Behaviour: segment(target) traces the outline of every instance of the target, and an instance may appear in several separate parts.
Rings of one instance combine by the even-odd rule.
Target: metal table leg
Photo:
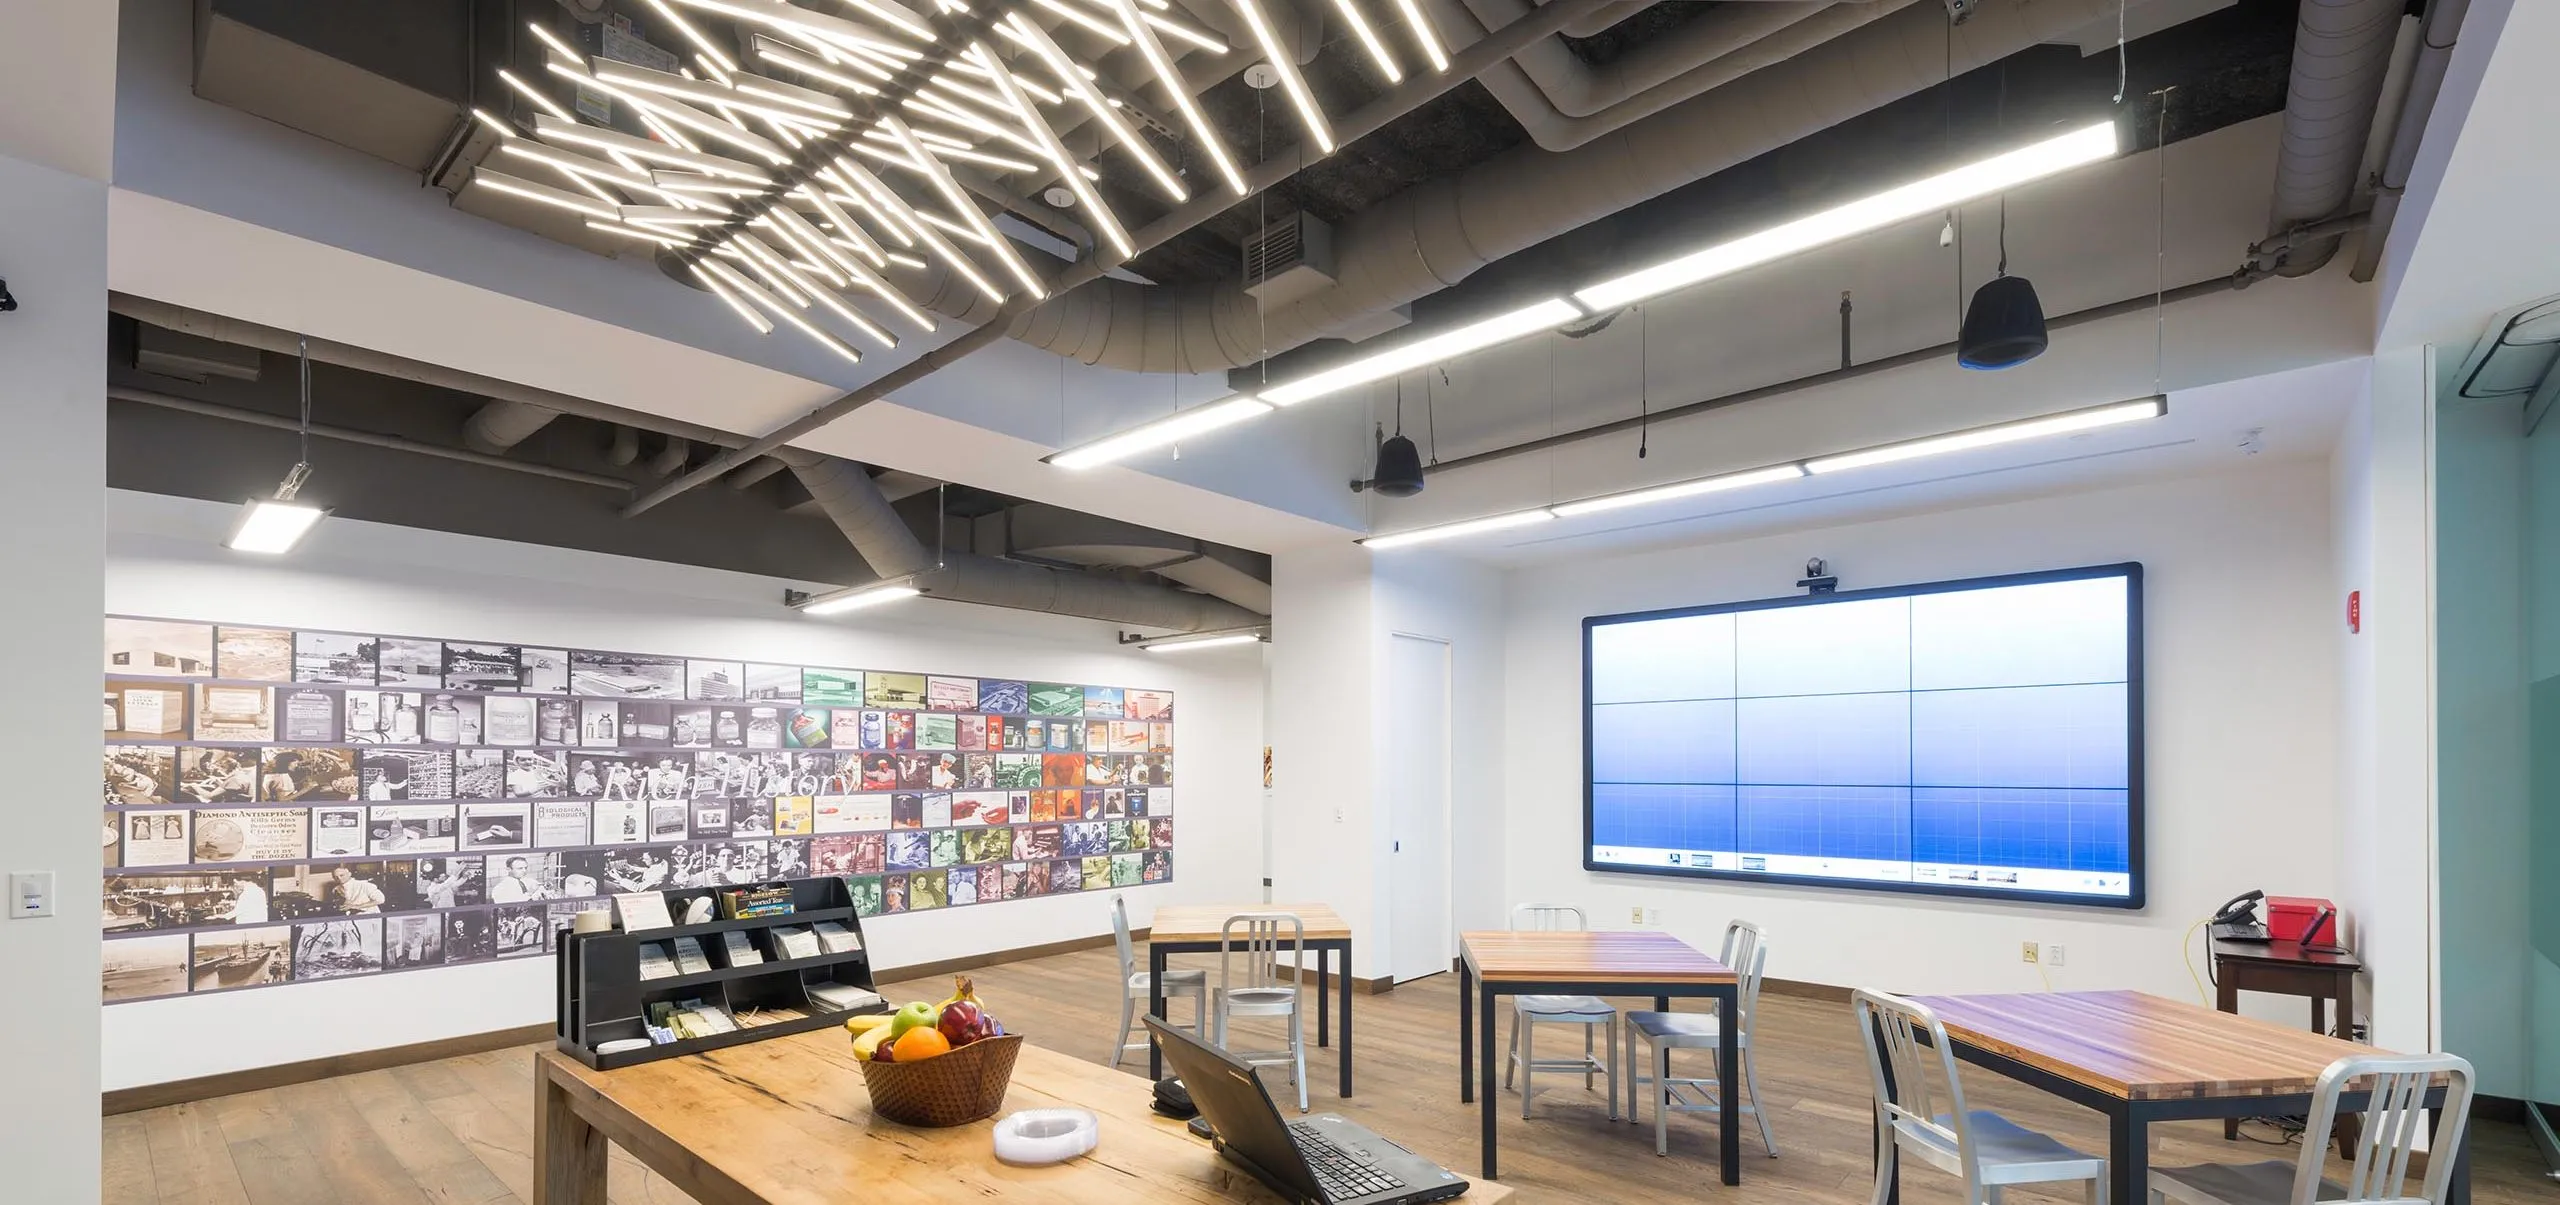
[[[1350,948],[1348,941],[1342,945],[1341,960],[1341,972],[1339,976],[1340,1006],[1338,1059],[1339,1057],[1340,1095],[1347,1099],[1353,1095],[1352,1001],[1354,984]]]
[[[1150,943],[1149,962],[1151,974],[1149,1012],[1160,1021],[1166,1016],[1166,1000],[1163,988],[1168,967],[1168,955],[1164,946]],[[1151,1081],[1161,1081],[1164,1077],[1161,1049],[1151,1030],[1149,1036],[1149,1077]]]

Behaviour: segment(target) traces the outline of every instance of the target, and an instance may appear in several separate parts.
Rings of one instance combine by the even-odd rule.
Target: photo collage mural
[[[106,1003],[549,954],[553,932],[618,893],[842,875],[866,917],[1171,880],[1174,793],[1173,698],[1169,691],[734,661],[147,618],[108,617],[104,643],[103,997]]]

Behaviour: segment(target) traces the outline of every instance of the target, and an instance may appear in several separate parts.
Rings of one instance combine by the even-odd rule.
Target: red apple
[[[964,999],[947,1004],[942,1008],[937,1027],[953,1048],[958,1048],[983,1036],[982,1030],[983,1012],[977,1005]]]

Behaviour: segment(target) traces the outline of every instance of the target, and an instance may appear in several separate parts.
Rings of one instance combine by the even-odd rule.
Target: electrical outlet
[[[1647,908],[1645,912],[1645,918],[1644,923],[1649,927],[1660,927],[1660,917],[1658,909]]]
[[[2044,964],[2050,966],[2065,966],[2065,947],[2058,943],[2048,943],[2043,946],[2042,952]]]
[[[2034,964],[2040,962],[2040,952],[2038,944],[2032,941],[2022,942],[2021,955],[2021,960],[2026,963]]]
[[[1641,928],[1646,922],[1646,910],[1638,906],[1631,908],[1630,924]]]

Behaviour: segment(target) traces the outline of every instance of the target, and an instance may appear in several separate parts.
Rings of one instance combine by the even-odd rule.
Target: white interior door
[[[1450,649],[1446,641],[1398,634],[1391,636],[1384,746],[1390,822],[1390,959],[1392,976],[1399,982],[1449,970],[1455,947],[1451,926],[1448,839],[1450,800]]]

